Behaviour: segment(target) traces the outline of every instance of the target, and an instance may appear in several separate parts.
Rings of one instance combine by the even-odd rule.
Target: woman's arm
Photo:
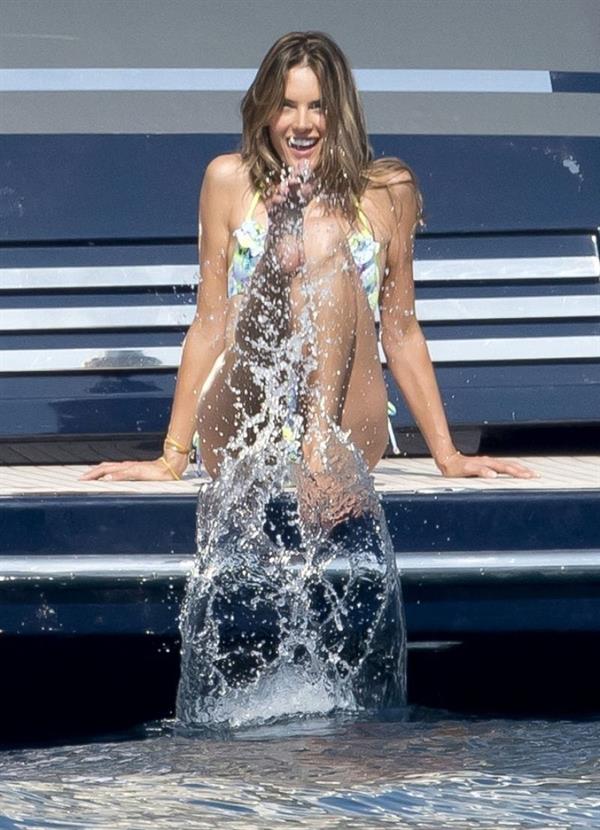
[[[387,186],[391,204],[390,215],[392,219],[385,276],[380,298],[381,339],[388,366],[396,383],[400,389],[438,468],[445,476],[473,476],[494,477],[500,472],[519,477],[533,477],[534,472],[515,462],[504,462],[484,456],[476,457],[464,457],[456,448],[452,440],[433,366],[424,336],[415,314],[415,296],[412,264],[414,237],[418,214],[418,204],[412,177],[408,171],[394,173]]]
[[[212,161],[205,172],[199,200],[199,253],[200,271],[196,315],[184,339],[182,355],[172,407],[168,435],[183,447],[190,447],[196,427],[196,413],[199,395],[216,359],[223,349],[226,319],[227,283],[227,251],[229,239],[229,210],[235,188],[237,165],[232,156],[222,156]],[[188,463],[188,455],[166,445],[163,456],[167,464],[159,459],[149,462],[105,462],[94,467],[83,475],[82,479],[144,480],[169,479],[184,472]]]
[[[168,432],[170,436],[185,447],[189,447],[196,428],[196,414],[199,395],[216,359],[223,350],[226,321],[227,283],[227,252],[229,240],[229,211],[235,179],[235,162],[227,155],[214,160],[207,168],[200,195],[199,212],[200,221],[199,246],[200,277],[198,290],[196,315],[184,339],[181,363],[178,373]]]

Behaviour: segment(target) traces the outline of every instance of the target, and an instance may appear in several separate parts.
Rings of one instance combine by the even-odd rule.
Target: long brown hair
[[[320,84],[321,96],[327,127],[323,142],[323,147],[315,173],[323,192],[334,198],[349,216],[355,217],[356,205],[370,181],[377,186],[377,178],[370,175],[373,157],[373,152],[368,140],[363,110],[349,64],[343,52],[330,36],[318,31],[292,32],[279,38],[268,51],[259,68],[255,79],[242,100],[241,109],[243,125],[241,155],[249,170],[251,180],[255,188],[268,189],[270,184],[279,179],[283,165],[270,140],[268,124],[283,104],[287,72],[297,66],[308,66],[313,70]],[[410,171],[418,194],[420,208],[422,201],[413,171],[401,160],[386,159],[390,164]],[[372,165],[381,169],[382,158]]]

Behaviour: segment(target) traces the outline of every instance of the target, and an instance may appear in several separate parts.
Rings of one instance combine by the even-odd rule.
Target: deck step
[[[600,632],[600,540],[597,517],[600,509],[599,458],[594,456],[520,459],[543,474],[536,480],[494,479],[444,479],[436,472],[430,459],[385,460],[376,470],[375,481],[381,496],[402,579],[409,637],[412,642],[460,640],[481,634]],[[179,609],[195,549],[195,519],[200,479],[190,474],[184,481],[159,483],[78,482],[79,467],[12,468],[4,468],[0,503],[0,629],[4,635],[156,635],[177,638]],[[275,522],[285,524],[285,503],[273,505]],[[346,565],[341,559],[332,566],[341,575]]]

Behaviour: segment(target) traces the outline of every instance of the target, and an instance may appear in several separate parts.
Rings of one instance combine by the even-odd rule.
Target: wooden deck
[[[509,490],[600,490],[600,455],[584,455],[580,456],[544,456],[518,457],[519,461],[539,473],[539,479],[514,479],[503,475],[493,479],[471,478],[446,478],[441,475],[430,458],[407,459],[384,459],[373,472],[376,488],[381,494],[404,493],[425,493]],[[146,494],[169,493],[194,493],[207,480],[206,476],[198,477],[191,466],[181,482],[120,482],[80,481],[79,477],[90,465],[46,465],[41,466],[12,466],[0,467],[0,496],[12,496],[40,494],[50,495],[108,493]]]

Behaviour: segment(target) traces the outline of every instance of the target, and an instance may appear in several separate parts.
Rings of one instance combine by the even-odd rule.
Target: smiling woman
[[[246,163],[254,186],[261,189],[282,163],[292,168],[308,163],[313,171],[317,171],[323,190],[337,195],[341,207],[351,216],[355,211],[355,198],[360,199],[368,182],[367,172],[372,158],[362,108],[353,76],[345,56],[334,41],[320,33],[290,33],[278,40],[269,51],[262,62],[255,79],[242,102],[243,133],[242,158]]]
[[[301,449],[313,472],[320,465],[311,459],[315,443],[305,437],[310,427],[325,430],[332,424],[346,432],[370,469],[380,460],[387,446],[386,390],[377,345],[374,311],[379,305],[382,343],[391,373],[398,384],[442,474],[454,476],[534,475],[518,463],[461,455],[452,442],[427,346],[415,314],[412,263],[414,232],[421,221],[422,200],[415,176],[409,166],[397,159],[373,159],[361,105],[348,61],[333,40],[320,32],[294,32],[280,38],[267,53],[242,103],[243,131],[241,152],[217,157],[207,167],[200,196],[200,277],[197,312],[185,340],[169,428],[161,458],[151,462],[100,463],[82,478],[143,479],[179,478],[186,467],[193,434],[198,430],[202,460],[211,477],[216,477],[232,443],[239,440],[243,422],[261,406],[261,392],[254,382],[256,372],[241,371],[239,356],[250,343],[243,334],[270,318],[260,303],[272,288],[272,274],[283,272],[285,283],[270,310],[281,314],[277,337],[293,331],[304,308],[301,293],[307,288],[322,293],[311,345],[314,367],[305,390],[295,403],[305,434]],[[240,318],[243,293],[250,295]],[[245,437],[256,440],[260,427]],[[283,228],[288,244],[281,246]]]
[[[269,136],[276,153],[293,168],[300,162],[307,161],[314,169],[322,147],[323,137],[326,133],[326,122],[320,99],[320,85],[314,72],[307,66],[293,67],[289,72],[285,90],[286,94],[280,110],[269,122]]]

